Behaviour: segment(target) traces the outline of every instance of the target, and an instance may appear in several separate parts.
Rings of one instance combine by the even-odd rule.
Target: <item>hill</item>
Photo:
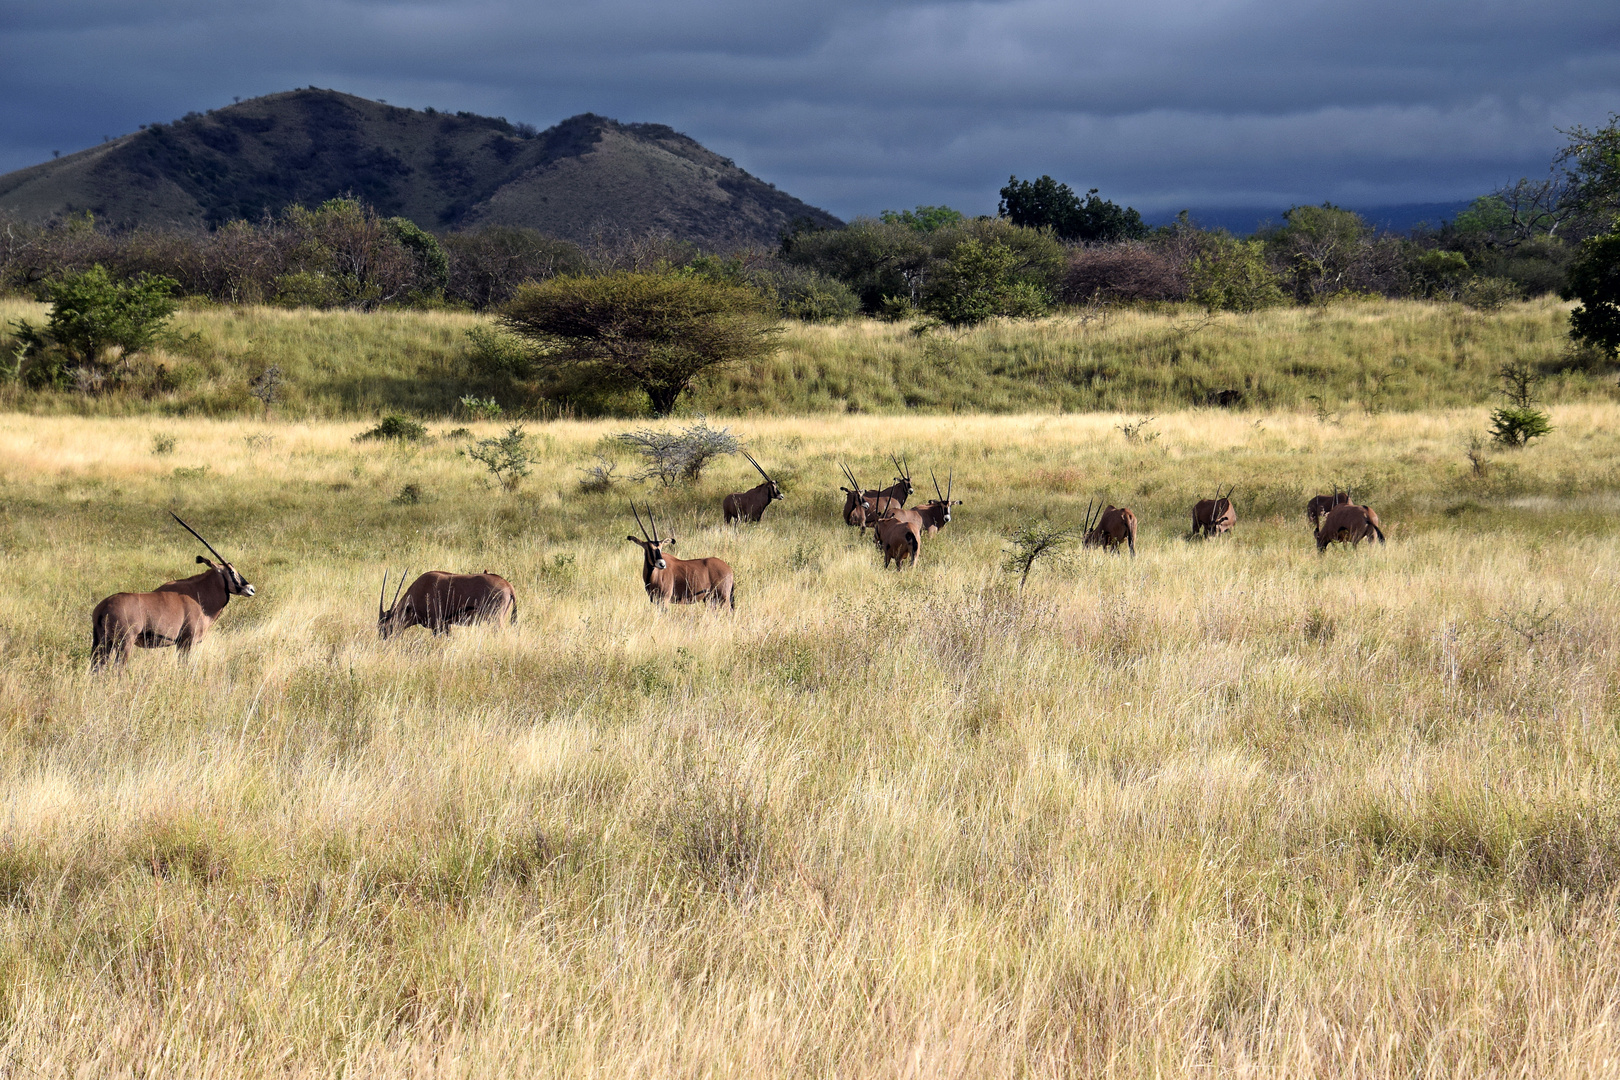
[[[801,216],[832,227],[838,219],[760,180],[688,137],[660,124],[627,124],[591,114],[578,115],[542,132],[501,118],[414,110],[311,87],[262,97],[142,130],[60,159],[0,176],[0,212],[35,222],[86,209],[113,226],[204,227],[351,193],[434,232],[491,224],[529,226],[566,239],[583,240],[603,230],[660,231],[713,248],[774,243],[783,227]]]

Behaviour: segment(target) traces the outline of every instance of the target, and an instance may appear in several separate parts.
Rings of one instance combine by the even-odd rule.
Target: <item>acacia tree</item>
[[[502,313],[503,326],[538,343],[534,366],[555,371],[580,370],[601,383],[640,388],[647,393],[654,415],[669,415],[678,397],[700,372],[719,365],[764,358],[775,351],[778,328],[768,314],[766,299],[755,289],[681,271],[621,271],[597,276],[565,275],[521,287]]]

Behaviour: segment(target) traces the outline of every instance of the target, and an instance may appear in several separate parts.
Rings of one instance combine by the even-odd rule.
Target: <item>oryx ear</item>
[[[627,540],[636,543],[640,543],[637,537],[633,535],[627,535]]]
[[[663,546],[668,547],[672,547],[676,546],[676,541],[675,537],[671,536],[664,539]]]
[[[207,558],[200,555],[196,557],[196,563],[198,564],[207,566],[212,569],[219,569]]]

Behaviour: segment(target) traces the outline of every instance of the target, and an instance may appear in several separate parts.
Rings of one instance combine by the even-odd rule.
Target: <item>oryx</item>
[[[1218,493],[1215,498],[1197,501],[1192,511],[1192,534],[1206,537],[1229,532],[1235,523],[1237,515],[1231,500],[1233,488],[1229,488],[1225,496]]]
[[[744,492],[729,494],[723,500],[724,521],[729,524],[740,518],[749,522],[758,522],[772,501],[781,500],[784,496],[779,486],[745,449],[740,452],[760,474],[765,482]]]
[[[1378,517],[1370,507],[1348,503],[1334,505],[1326,514],[1315,533],[1319,552],[1324,552],[1329,544],[1335,542],[1347,542],[1356,547],[1363,538],[1371,540],[1374,536],[1379,543],[1385,542]]]
[[[1083,542],[1084,547],[1101,547],[1109,551],[1117,551],[1122,543],[1128,545],[1132,556],[1136,555],[1135,542],[1137,534],[1137,518],[1129,508],[1116,508],[1110,503],[1093,518],[1092,507],[1089,502]]]
[[[923,524],[923,531],[932,536],[952,520],[950,506],[961,505],[961,500],[951,500],[954,477],[954,467],[948,475],[947,489],[941,493],[937,483],[937,478],[930,468],[930,477],[936,492],[936,498],[928,501],[915,508],[915,512],[921,517]]]
[[[1350,494],[1341,491],[1331,495],[1318,494],[1308,501],[1306,509],[1307,517],[1314,532],[1319,528],[1322,517],[1328,513],[1335,507],[1350,504]]]
[[[631,508],[643,537],[626,536],[643,549],[642,577],[649,600],[656,603],[692,603],[703,601],[735,610],[734,575],[731,567],[720,558],[681,559],[666,555],[662,549],[676,546],[676,537],[660,537],[649,504],[649,520],[652,530],[650,538],[632,501]]]
[[[920,528],[911,511],[901,511],[906,517],[888,516],[877,520],[874,527],[874,540],[884,556],[884,568],[887,569],[892,559],[897,572],[904,569],[904,561],[908,556],[915,569],[920,548]]]
[[[861,528],[863,532],[881,516],[904,507],[900,500],[863,489],[848,466],[840,463],[841,468],[852,487],[840,487],[846,496],[843,516],[846,524]]]
[[[518,619],[515,590],[504,578],[488,571],[477,574],[460,574],[441,571],[424,572],[401,593],[408,570],[400,575],[392,603],[385,609],[383,605],[388,574],[385,570],[378,606],[378,632],[383,639],[414,626],[426,626],[434,636],[448,634],[451,626],[508,620],[514,625]]]
[[[198,575],[165,583],[150,593],[116,593],[97,604],[92,613],[92,670],[102,669],[110,659],[120,665],[127,663],[132,647],[153,648],[175,646],[182,660],[188,656],[191,646],[200,640],[225,609],[232,594],[250,598],[256,591],[204,538],[170,510],[171,516],[207,547],[218,563],[199,555],[196,561],[209,568]]]

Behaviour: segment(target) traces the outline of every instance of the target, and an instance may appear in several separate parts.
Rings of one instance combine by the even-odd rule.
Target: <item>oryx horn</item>
[[[954,474],[954,466],[952,466],[948,476],[948,480],[946,492],[946,500],[949,504],[953,488]]]
[[[205,545],[208,549],[222,565],[226,560],[199,534],[188,524],[181,519],[171,510],[170,515],[189,532]]]
[[[396,591],[389,605],[389,612],[393,611],[396,607],[405,582],[408,578],[408,565],[399,578],[396,584]]]
[[[633,500],[631,500],[631,508],[637,522],[638,528],[642,534],[644,540],[651,540],[648,536],[646,527],[641,520],[639,513],[635,508]]]
[[[769,476],[747,450],[739,448],[744,457],[750,462],[767,482],[771,482]]]
[[[936,498],[946,501],[947,497],[943,495],[938,487],[937,481],[937,477],[931,467],[930,470],[930,477],[936,492]]]
[[[385,572],[379,596],[378,617],[380,621],[385,615],[384,600],[386,596],[386,585],[389,573],[385,567]]]

